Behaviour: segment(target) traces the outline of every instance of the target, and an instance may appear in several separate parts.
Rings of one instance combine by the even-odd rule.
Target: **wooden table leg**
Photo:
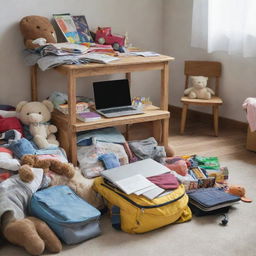
[[[77,149],[76,132],[73,125],[76,123],[76,78],[74,75],[72,69],[68,74],[68,100],[69,116],[68,131],[67,131],[69,138],[69,160],[74,164],[72,165],[77,166]]]
[[[31,99],[32,101],[36,101],[38,100],[37,83],[37,65],[33,65],[32,67],[31,65],[30,72],[31,90]]]
[[[162,127],[161,120],[155,120],[157,121],[152,121],[153,137],[155,138],[159,145],[160,144],[162,143]]]

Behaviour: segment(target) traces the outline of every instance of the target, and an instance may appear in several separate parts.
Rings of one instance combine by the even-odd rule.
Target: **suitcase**
[[[29,205],[29,210],[30,214],[46,222],[62,241],[67,244],[75,244],[81,242],[99,235],[101,232],[99,224],[100,212],[95,208],[77,195],[68,186],[60,185],[41,190],[34,193]]]
[[[95,179],[93,188],[106,200],[111,213],[112,225],[113,227],[129,233],[142,233],[156,229],[172,223],[179,223],[187,221],[192,218],[192,214],[188,205],[188,197],[186,194],[184,185],[179,185],[179,187],[169,194],[152,200],[148,199],[142,195],[138,196],[134,194],[128,195],[124,193],[120,190],[104,182],[102,176]]]

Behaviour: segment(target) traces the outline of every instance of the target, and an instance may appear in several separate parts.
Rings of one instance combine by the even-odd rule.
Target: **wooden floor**
[[[197,154],[203,156],[217,156],[221,160],[225,160],[239,158],[248,158],[255,157],[256,153],[255,152],[251,152],[245,149],[246,135],[246,126],[237,125],[237,126],[225,124],[225,125],[220,123],[219,136],[217,137],[214,136],[213,124],[208,121],[210,120],[188,120],[186,126],[184,135],[180,135],[179,131],[180,127],[180,118],[176,116],[172,116],[170,122],[169,144],[173,147],[176,155]],[[151,124],[140,125],[142,124],[132,126],[130,134],[131,134],[131,139],[145,138],[151,135]]]

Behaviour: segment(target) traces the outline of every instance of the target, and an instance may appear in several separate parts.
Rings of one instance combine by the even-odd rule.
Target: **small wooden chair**
[[[219,111],[218,107],[223,103],[222,99],[218,97],[219,89],[219,79],[221,75],[221,62],[203,61],[185,61],[185,66],[184,73],[186,77],[185,85],[185,89],[188,88],[189,80],[189,76],[204,76],[209,78],[208,82],[213,79],[215,80],[215,85],[214,87],[215,95],[211,97],[212,98],[208,100],[198,99],[190,99],[186,96],[181,97],[181,101],[183,104],[180,131],[182,135],[184,132],[185,126],[188,107],[189,104],[198,105],[208,106],[212,106],[213,110],[214,122],[214,128],[215,136],[218,136],[218,121]]]

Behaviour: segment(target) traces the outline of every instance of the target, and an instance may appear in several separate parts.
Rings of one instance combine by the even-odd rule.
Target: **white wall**
[[[162,51],[162,45],[161,41],[163,29],[162,28],[163,21],[162,14],[163,8],[162,1],[148,0],[106,0],[102,1],[98,0],[46,0],[42,1],[36,0],[8,0],[1,4],[0,27],[0,89],[0,104],[10,104],[15,105],[22,100],[30,100],[30,93],[29,68],[24,65],[22,56],[23,44],[23,40],[19,30],[18,24],[22,17],[29,15],[38,15],[45,16],[51,19],[53,13],[65,13],[69,12],[74,15],[85,15],[88,23],[91,28],[95,28],[98,26],[111,26],[114,33],[124,34],[127,30],[129,36],[129,40],[133,45],[149,50]],[[159,84],[159,75],[155,72],[147,72],[145,73],[135,73],[132,80],[135,85],[132,92],[134,96],[137,95],[151,96],[156,103],[159,99],[159,95],[156,84]],[[51,71],[39,72],[39,89],[40,99],[46,98],[53,90],[57,90],[65,92],[66,86],[66,81],[64,77],[56,72]],[[91,85],[91,81],[94,80],[104,79],[101,77],[96,78],[84,78],[79,80],[78,92],[83,95],[92,96]]]
[[[179,99],[183,95],[184,85],[184,60],[214,60],[222,62],[223,66],[223,73],[221,81],[220,94],[224,101],[224,105],[220,108],[220,115],[227,118],[240,121],[245,121],[245,114],[242,109],[241,106],[245,98],[250,97],[256,97],[256,58],[246,58],[235,56],[230,56],[222,52],[212,54],[208,54],[205,50],[193,48],[190,45],[191,32],[192,10],[193,0],[164,0],[164,51],[166,55],[170,55],[176,58],[175,62],[171,66],[170,96],[169,103],[176,106],[181,106]],[[205,108],[193,108],[203,112]]]

